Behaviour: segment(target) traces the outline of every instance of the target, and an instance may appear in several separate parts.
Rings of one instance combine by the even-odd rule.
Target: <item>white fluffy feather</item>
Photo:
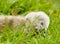
[[[43,24],[42,28],[45,28],[45,30],[48,28],[50,21],[49,17],[45,12],[41,11],[39,12],[31,12],[26,15],[25,18],[29,20],[29,22],[27,22],[27,26],[28,25],[32,22],[33,22],[36,17],[40,17],[37,19],[39,21],[35,21],[35,23],[36,27],[34,27],[39,29],[41,25],[42,22]]]

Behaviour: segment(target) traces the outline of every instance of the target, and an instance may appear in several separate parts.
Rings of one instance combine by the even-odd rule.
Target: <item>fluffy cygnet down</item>
[[[45,29],[46,31],[50,23],[50,21],[49,17],[45,12],[41,11],[38,11],[40,12],[32,12],[28,13],[25,17],[27,21],[26,26],[27,27],[29,25],[33,22],[33,26],[36,31],[39,32],[39,31],[42,27],[43,32],[43,36],[45,36]]]

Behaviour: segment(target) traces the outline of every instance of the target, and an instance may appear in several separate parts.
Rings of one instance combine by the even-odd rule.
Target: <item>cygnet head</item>
[[[35,27],[33,28],[39,31],[42,27],[42,30],[47,30],[48,27],[50,22],[49,16],[44,12],[42,11],[38,12],[31,12],[26,15],[25,18],[28,19],[26,25],[27,26],[32,22],[35,24],[33,26]],[[45,33],[45,32],[44,31],[44,33]]]

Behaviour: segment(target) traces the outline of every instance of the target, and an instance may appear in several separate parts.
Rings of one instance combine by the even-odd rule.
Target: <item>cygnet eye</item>
[[[43,25],[43,22],[41,22],[41,25]]]

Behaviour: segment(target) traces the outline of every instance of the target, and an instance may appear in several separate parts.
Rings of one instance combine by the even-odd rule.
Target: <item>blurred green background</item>
[[[60,0],[0,0],[0,13],[3,13],[7,15],[7,14],[21,14],[31,11],[45,11],[47,14],[50,10],[50,12],[55,11],[59,11],[60,7]],[[14,12],[15,12],[16,13],[14,13]]]

